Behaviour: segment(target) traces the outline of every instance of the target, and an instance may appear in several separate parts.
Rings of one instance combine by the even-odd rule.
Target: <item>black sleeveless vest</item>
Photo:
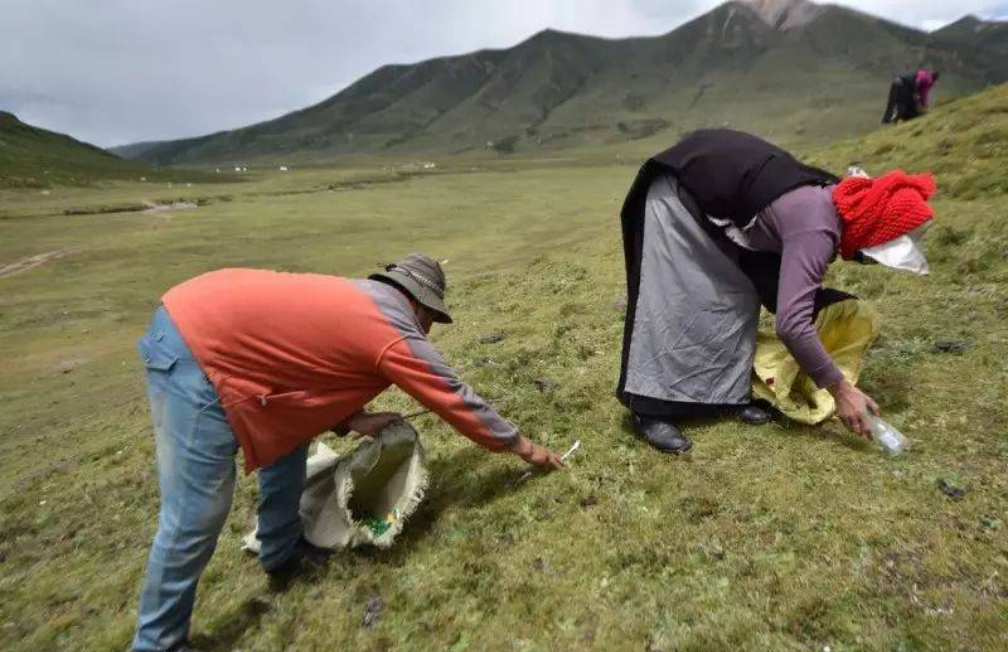
[[[840,180],[828,172],[801,163],[786,151],[753,135],[729,129],[705,129],[690,133],[672,147],[649,159],[641,169],[624,205],[624,213],[640,208],[634,205],[645,200],[650,183],[657,174],[671,171],[693,198],[702,212],[719,219],[729,219],[741,228],[749,223],[759,211],[787,192],[803,185],[826,185],[836,183]]]

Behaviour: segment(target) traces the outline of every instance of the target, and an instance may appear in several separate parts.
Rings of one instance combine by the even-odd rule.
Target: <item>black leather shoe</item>
[[[758,405],[751,403],[739,409],[738,414],[739,419],[744,423],[750,425],[762,425],[771,421],[771,415],[769,411]]]
[[[689,451],[692,447],[692,441],[682,434],[678,427],[670,422],[634,414],[633,419],[634,429],[636,433],[654,448],[664,453],[679,454]]]

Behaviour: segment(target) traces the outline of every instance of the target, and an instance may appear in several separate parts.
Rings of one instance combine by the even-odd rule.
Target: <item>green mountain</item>
[[[124,160],[100,148],[74,139],[69,136],[49,131],[23,123],[13,114],[0,111],[0,187],[43,187],[55,183],[85,183],[96,177],[109,177],[136,176],[137,171],[149,169],[146,165]]]
[[[968,43],[978,46],[987,54],[994,58],[1000,58],[1001,65],[1008,65],[1008,60],[1003,59],[1008,56],[1008,22],[984,21],[971,14],[934,32],[934,36],[938,39],[958,43]]]
[[[781,141],[820,142],[840,136],[861,134],[878,124],[890,80],[898,73],[920,64],[937,67],[943,72],[937,95],[963,95],[1008,79],[1008,57],[995,55],[1008,42],[1001,22],[929,34],[846,8],[797,0],[730,1],[666,34],[655,37],[612,40],[546,30],[513,47],[380,68],[319,104],[252,126],[195,138],[145,145],[123,152],[160,165],[226,164],[258,159],[313,160],[348,154],[386,155],[532,151],[613,144],[652,137],[663,142],[692,127],[725,124],[757,131]]]
[[[110,152],[122,158],[131,159],[139,157],[145,151],[155,146],[162,144],[163,141],[146,141],[105,148]]]
[[[222,179],[217,175],[201,171],[169,169],[157,169],[144,161],[126,160],[113,153],[63,134],[50,131],[24,123],[11,113],[0,110],[0,188],[47,188],[51,186],[88,186],[100,181],[145,179],[150,181],[172,182],[233,181],[234,178]]]

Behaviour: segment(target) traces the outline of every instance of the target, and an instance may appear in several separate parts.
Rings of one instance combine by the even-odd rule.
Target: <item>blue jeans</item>
[[[212,555],[231,506],[236,474],[237,444],[216,392],[186,345],[164,307],[157,309],[147,332],[138,345],[145,369],[150,407],[154,428],[161,503],[158,530],[152,545],[141,595],[134,649],[145,652],[170,650],[186,642],[198,580]],[[305,482],[306,445],[259,472],[260,495],[258,525],[261,544],[260,562],[267,572],[285,564],[295,552],[302,530],[298,509]]]

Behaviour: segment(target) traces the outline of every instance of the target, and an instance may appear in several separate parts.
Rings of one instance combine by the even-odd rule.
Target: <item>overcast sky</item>
[[[545,27],[609,37],[661,34],[721,3],[717,0],[39,0],[0,0],[0,108],[17,114],[22,120],[103,146],[196,135],[247,125],[316,103],[383,64],[413,62],[432,57],[514,45]],[[930,30],[968,13],[1008,19],[1008,3],[1003,0],[845,0],[841,2],[910,25]]]

